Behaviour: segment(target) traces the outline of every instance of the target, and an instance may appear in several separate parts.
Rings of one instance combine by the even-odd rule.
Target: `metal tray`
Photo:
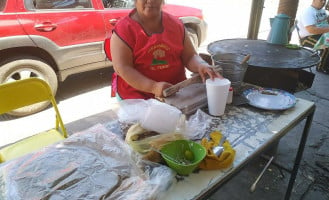
[[[247,90],[243,91],[243,96],[248,99],[248,103],[252,106],[263,109],[270,110],[283,110],[288,109],[296,105],[296,97],[290,93],[287,92],[283,90],[271,88],[252,88]]]

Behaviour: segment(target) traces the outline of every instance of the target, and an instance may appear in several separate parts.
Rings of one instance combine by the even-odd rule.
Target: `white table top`
[[[225,134],[236,151],[236,157],[232,167],[226,170],[213,170],[209,171],[203,170],[189,175],[179,180],[173,178],[173,183],[165,193],[162,199],[177,199],[181,200],[188,199],[198,199],[203,197],[211,190],[219,186],[237,172],[254,157],[260,154],[264,149],[277,141],[299,122],[305,118],[313,111],[314,103],[303,99],[297,99],[296,106],[284,111],[267,111],[247,106],[236,107],[228,105],[225,114],[218,118],[213,118],[208,131],[219,129]],[[85,128],[91,127],[97,123],[101,123],[105,124],[103,132],[110,131],[115,132],[116,123],[113,119],[113,111],[109,110],[108,112],[101,113],[98,115],[89,117],[79,121],[80,125],[70,124],[67,127],[69,131],[80,131]],[[30,158],[22,158],[13,163],[9,162],[8,165],[3,165],[0,169],[0,173],[8,174],[9,171],[11,175],[2,176],[5,185],[9,185],[16,184],[15,181],[22,181],[23,179],[16,179],[17,173],[16,167],[24,169],[23,165],[30,163]],[[109,137],[110,143],[104,140],[93,142],[89,141],[97,150],[104,151],[102,144],[107,145],[114,141],[114,144],[109,146],[115,148],[118,144]],[[72,173],[81,170],[84,172],[88,168],[90,164],[84,165],[75,164],[71,169]],[[85,142],[81,141],[82,137],[77,136],[69,138],[66,143],[76,142],[81,146],[85,147]],[[74,187],[83,190],[83,182],[73,182]],[[36,161],[33,166],[44,166],[44,160],[40,158],[40,162]],[[52,152],[61,159],[63,155],[54,148]],[[40,154],[36,152],[35,156],[31,156],[35,159],[43,155],[45,160],[48,154]],[[0,191],[5,193],[16,189],[11,187],[3,187],[4,191]],[[35,182],[36,177],[32,176],[25,180]],[[69,160],[69,163],[80,163],[80,159],[77,160]],[[45,179],[53,174],[48,172],[44,174]],[[91,136],[85,135],[86,138],[92,137],[97,134],[90,132]],[[112,157],[105,156],[101,160],[112,159]],[[58,165],[60,171],[63,167],[66,171],[66,166]],[[65,185],[66,179],[58,181]],[[73,158],[75,150],[70,148]],[[50,187],[48,190],[53,191],[55,188]],[[89,178],[89,174],[81,173]],[[61,173],[57,175],[62,179]],[[89,151],[92,156],[94,151]],[[111,152],[122,152],[120,151],[108,151]],[[125,161],[119,159],[118,162]],[[11,177],[16,177],[14,181]],[[109,174],[105,172],[104,176]],[[80,154],[76,156],[84,156]],[[29,174],[29,169],[26,169]],[[56,176],[54,179],[57,182]]]
[[[229,111],[218,121],[219,127],[222,127],[223,133],[228,136],[228,139],[236,151],[236,157],[232,168],[225,170],[215,170],[207,171],[203,170],[198,173],[194,173],[184,178],[184,180],[176,182],[164,198],[165,199],[198,199],[211,188],[217,184],[223,182],[226,177],[239,170],[242,165],[252,158],[252,156],[258,153],[284,135],[286,131],[290,129],[294,125],[296,121],[300,120],[305,117],[304,115],[314,106],[313,102],[308,101],[301,99],[297,99],[296,105],[292,108],[285,111],[277,112],[263,111],[258,109],[254,109],[261,112],[253,112],[254,108],[244,107],[234,107],[228,108]],[[224,129],[224,127],[231,127],[228,129]]]

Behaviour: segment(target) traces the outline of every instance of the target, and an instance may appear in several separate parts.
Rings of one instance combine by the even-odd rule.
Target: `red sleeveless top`
[[[171,15],[165,12],[162,12],[162,16],[163,32],[150,35],[146,33],[141,25],[130,17],[136,10],[134,9],[129,15],[118,22],[113,31],[129,46],[133,54],[134,67],[141,73],[147,77],[156,81],[163,81],[175,84],[186,79],[185,72],[185,68],[183,65],[181,57],[184,45],[184,37],[185,31],[183,23],[178,19]],[[112,81],[112,89],[119,94],[122,99],[145,99],[154,98],[153,94],[144,92],[137,90],[131,86],[118,75],[115,72]]]

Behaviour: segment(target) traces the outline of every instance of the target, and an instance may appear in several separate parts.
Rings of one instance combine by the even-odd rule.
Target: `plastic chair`
[[[292,32],[295,28],[296,30],[298,37],[300,45],[302,45],[302,39],[300,35],[300,30],[298,26],[298,20],[295,20],[294,23],[294,25],[293,25],[291,33],[292,33]]]
[[[299,42],[301,46],[303,46],[303,48],[309,49],[309,50],[317,53],[320,54],[318,51],[311,48],[303,45],[302,39],[302,37],[300,35],[300,28],[298,26],[298,20],[296,20],[295,19],[294,24],[292,28],[292,31],[295,29],[297,33]],[[313,69],[309,68],[309,71],[312,72],[312,70]]]
[[[6,146],[0,150],[0,163],[16,158],[40,149],[44,147],[67,138],[67,133],[60,115],[55,99],[49,86],[46,82],[40,79],[36,78],[29,78],[3,84],[0,85],[0,114],[6,113],[16,109],[45,101],[50,101],[54,110],[56,114],[55,124],[55,128],[37,134],[27,138],[25,138],[10,145]],[[4,134],[3,132],[0,134]]]

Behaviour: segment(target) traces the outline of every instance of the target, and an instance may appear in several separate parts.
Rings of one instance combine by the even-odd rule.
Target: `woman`
[[[135,7],[128,16],[119,21],[113,31],[110,41],[110,49],[111,55],[107,55],[111,58],[115,72],[112,82],[112,88],[119,99],[147,99],[157,97],[162,97],[163,90],[173,85],[186,79],[185,72],[185,67],[191,71],[199,73],[204,81],[207,75],[211,78],[218,77],[222,78],[219,74],[214,71],[196,52],[185,30],[182,22],[173,16],[161,10],[165,0],[135,0]]]

